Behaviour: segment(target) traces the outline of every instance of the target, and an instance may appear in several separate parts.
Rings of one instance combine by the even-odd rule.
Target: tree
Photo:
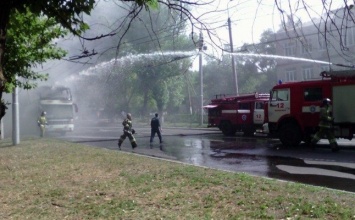
[[[238,84],[240,89],[240,93],[268,92],[268,91],[276,81],[276,73],[275,69],[277,61],[258,56],[258,54],[275,54],[275,44],[273,40],[274,33],[268,29],[262,33],[259,44],[246,44],[242,47],[245,54],[244,56],[242,52],[236,59],[237,63]],[[207,63],[204,67],[204,85],[205,97],[211,99],[216,98],[216,95],[235,95],[234,90],[232,70],[230,61],[230,57],[226,55],[219,60],[208,59]]]
[[[75,89],[76,97],[81,97],[78,104],[81,106],[88,105],[81,109],[89,108],[91,113],[100,111],[102,116],[112,119],[118,117],[121,111],[131,111],[132,102],[134,104],[139,97],[137,97],[137,91],[139,90],[139,86],[136,82],[138,77],[136,72],[139,66],[136,64],[132,66],[129,60],[126,66],[124,62],[117,62],[116,64],[107,66],[107,68],[93,68],[90,72],[86,71],[87,75],[79,75],[75,83]]]
[[[48,73],[42,73],[34,71],[33,67],[36,67],[51,59],[62,59],[66,54],[67,52],[57,47],[53,40],[63,36],[67,33],[51,18],[39,17],[28,11],[24,13],[19,13],[17,11],[11,15],[7,37],[7,52],[4,56],[4,63],[7,63],[4,67],[4,74],[7,80],[5,87],[5,92],[11,92],[15,86],[26,89],[30,89],[36,85],[36,80],[46,80],[48,76]],[[16,80],[15,75],[19,76],[23,80]]]
[[[274,40],[274,33],[270,30],[265,30],[261,35],[260,39],[260,43],[256,44],[251,44],[249,45],[245,44],[242,48],[246,51],[247,55],[249,54],[254,56],[243,56],[238,59],[237,65],[238,73],[240,77],[239,80],[241,87],[241,92],[247,93],[256,92],[268,92],[276,82],[276,61],[273,59],[263,57],[258,54],[267,55],[271,55],[275,54],[276,46]]]
[[[12,81],[13,75],[4,73],[5,70],[4,65],[6,65],[5,60],[7,33],[11,19],[14,13],[25,13],[30,12],[37,16],[42,15],[52,18],[58,23],[72,32],[78,35],[86,28],[84,22],[79,18],[80,13],[86,13],[88,14],[93,7],[95,2],[94,0],[79,0],[70,2],[63,0],[49,0],[51,1],[43,0],[36,1],[26,0],[17,0],[9,1],[0,1],[0,100],[1,98],[0,112],[4,113],[4,109],[6,108],[5,104],[2,99],[2,95],[6,88],[6,84],[9,80]],[[25,28],[23,25],[16,28]],[[25,33],[24,29],[18,31]],[[31,32],[26,34],[32,34]],[[4,114],[1,114],[2,117]]]
[[[0,97],[1,103],[0,105],[1,119],[5,113],[6,106],[2,99],[2,95],[5,90],[7,79],[8,76],[4,73],[4,60],[7,32],[11,14],[17,11],[20,13],[25,13],[27,9],[34,14],[39,16],[40,15],[52,18],[59,24],[70,31],[73,34],[80,37],[84,40],[94,40],[109,36],[113,36],[120,33],[120,39],[117,45],[117,50],[118,52],[122,40],[130,27],[131,23],[143,9],[150,11],[149,7],[156,8],[160,5],[165,6],[175,12],[180,13],[181,18],[189,20],[192,27],[199,26],[200,22],[195,23],[194,21],[198,20],[191,14],[186,5],[190,5],[197,6],[206,5],[209,3],[200,3],[198,0],[189,2],[181,1],[149,0],[115,0],[119,3],[133,3],[128,9],[123,23],[128,23],[124,29],[120,24],[110,33],[102,33],[101,35],[92,37],[83,37],[82,32],[88,29],[88,25],[84,22],[82,14],[86,14],[89,15],[97,0],[38,0],[34,1],[30,0],[5,0],[0,2]],[[83,48],[81,55],[74,56],[76,60],[98,54],[96,52]]]
[[[59,59],[65,56],[66,52],[63,50],[58,48],[52,41],[57,38],[62,36],[66,33],[52,18],[39,17],[28,11],[21,13],[17,11],[11,14],[10,21],[8,26],[7,41],[7,52],[4,56],[4,63],[8,64],[4,68],[4,76],[7,80],[2,90],[6,92],[11,92],[15,86],[27,89],[29,89],[36,85],[36,80],[46,80],[49,74],[45,73],[40,73],[33,70],[33,68],[51,59]],[[5,115],[6,106],[1,99],[1,118]],[[19,75],[19,78],[14,77]]]
[[[230,61],[229,56],[225,56],[220,60],[212,59],[208,59],[207,63],[204,67],[204,90],[203,88],[204,94],[205,99],[212,99],[216,97],[216,95],[229,95],[234,94],[234,89],[233,80],[232,69]],[[197,88],[201,86],[196,86]]]
[[[107,68],[101,68],[92,74],[100,74],[101,77],[90,77],[93,81],[89,84],[98,84],[106,90],[110,90],[110,95],[106,95],[108,91],[103,91],[101,99],[97,103],[107,99],[107,105],[100,104],[95,107],[103,107],[108,111],[112,108],[110,115],[114,117],[114,112],[131,111],[136,115],[147,115],[148,112],[156,111],[163,112],[166,108],[180,105],[183,100],[182,95],[182,85],[185,79],[180,77],[189,67],[190,63],[187,55],[174,55],[174,51],[192,51],[196,48],[189,39],[184,30],[184,23],[179,21],[181,15],[171,14],[169,10],[162,8],[161,10],[152,12],[146,11],[137,15],[136,20],[131,23],[131,29],[128,30],[120,48],[120,57],[109,51],[101,57],[102,63],[108,62]],[[115,48],[121,37],[111,37],[109,41],[103,42],[106,48]],[[100,15],[101,20],[114,20],[115,14],[104,17]],[[80,94],[86,94],[86,92],[80,92]],[[88,88],[83,87],[83,91]],[[168,87],[168,91],[163,89]],[[98,13],[94,10],[93,14]],[[92,90],[98,91],[103,89]]]

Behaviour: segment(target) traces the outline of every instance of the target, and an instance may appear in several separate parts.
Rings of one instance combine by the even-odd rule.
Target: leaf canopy
[[[7,79],[5,86],[5,91],[10,92],[16,86],[27,89],[33,88],[35,80],[47,80],[48,74],[44,73],[40,73],[34,70],[37,66],[49,60],[56,59],[60,59],[66,55],[67,52],[57,47],[53,40],[65,35],[66,31],[60,26],[57,23],[53,18],[39,17],[28,10],[25,12],[21,13],[17,11],[11,15],[7,36],[7,52],[4,56],[4,72]],[[15,75],[20,77],[24,80],[22,81],[15,80]]]

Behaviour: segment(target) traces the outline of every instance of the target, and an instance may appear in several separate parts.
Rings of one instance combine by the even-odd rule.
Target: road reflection
[[[335,162],[334,155],[326,148],[321,148],[314,151],[307,149],[279,149],[279,146],[273,144],[268,140],[261,138],[243,138],[239,137],[233,138],[222,138],[216,139],[212,137],[204,136],[200,137],[169,138],[170,142],[164,147],[163,151],[180,161],[196,165],[237,172],[244,172],[259,176],[263,176],[278,179],[285,180],[331,188],[348,191],[355,192],[355,162]],[[355,155],[353,151],[343,152],[338,155],[349,154]]]

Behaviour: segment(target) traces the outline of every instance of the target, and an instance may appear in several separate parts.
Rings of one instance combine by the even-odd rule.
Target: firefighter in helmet
[[[134,128],[133,130],[132,127],[132,117],[130,113],[127,113],[126,117],[123,121],[122,123],[123,127],[123,133],[118,140],[118,146],[121,151],[121,146],[124,140],[128,137],[131,143],[131,145],[133,149],[137,147],[137,144],[135,139],[133,135],[135,132]]]
[[[37,121],[37,123],[40,129],[40,136],[43,137],[45,132],[45,128],[48,123],[47,124],[46,113],[47,112],[43,111],[42,112]]]
[[[327,138],[331,146],[333,152],[335,152],[339,151],[339,148],[335,138],[335,136],[333,132],[333,119],[331,109],[331,100],[328,98],[326,98],[322,100],[320,111],[320,117],[319,128],[318,132],[314,135],[311,141],[311,143],[313,146],[325,135]]]

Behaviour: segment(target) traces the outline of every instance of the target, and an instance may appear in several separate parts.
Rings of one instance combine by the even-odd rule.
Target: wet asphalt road
[[[326,140],[322,140],[316,149],[310,149],[304,146],[297,148],[282,148],[278,141],[261,136],[252,138],[243,137],[241,133],[233,137],[226,137],[217,129],[211,129],[205,128],[199,129],[177,128],[163,128],[163,139],[164,143],[160,145],[157,137],[155,137],[153,145],[149,145],[150,130],[148,126],[144,125],[135,128],[137,133],[135,136],[139,147],[134,150],[134,153],[160,158],[169,159],[211,168],[235,172],[245,172],[254,175],[315,185],[352,192],[355,192],[355,141],[341,140],[337,140],[341,147],[341,151],[337,153],[332,153],[329,148]],[[69,141],[90,145],[91,146],[102,147],[118,151],[117,140],[121,133],[122,128],[119,126],[99,126],[95,124],[81,125],[76,125],[75,131],[67,134],[64,138]],[[128,138],[123,143],[122,150],[132,152]]]

